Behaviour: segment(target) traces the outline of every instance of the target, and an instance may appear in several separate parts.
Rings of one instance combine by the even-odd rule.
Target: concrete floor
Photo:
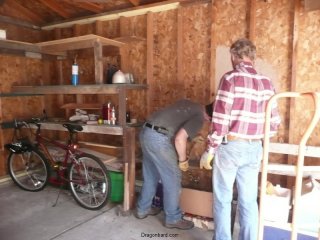
[[[57,198],[58,189],[51,186],[46,187],[43,191],[37,192],[29,192],[19,189],[11,181],[0,184],[0,240],[61,240],[103,240],[139,240],[144,239],[207,240],[212,239],[212,231],[205,230],[198,228],[194,228],[189,230],[168,229],[162,226],[163,216],[163,212],[157,216],[149,216],[145,219],[141,220],[136,219],[133,215],[127,216],[118,216],[118,206],[114,204],[109,204],[99,211],[93,211],[87,210],[79,206],[73,199],[69,190],[63,190],[55,207],[52,206]],[[165,234],[161,237],[155,237],[151,238],[146,234]]]

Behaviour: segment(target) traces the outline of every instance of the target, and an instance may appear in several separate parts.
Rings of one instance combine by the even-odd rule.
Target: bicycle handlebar
[[[29,120],[24,120],[20,121],[16,119],[15,120],[15,128],[20,128],[24,126],[28,127],[29,124],[33,124],[39,127],[40,127],[41,124],[40,123],[41,119],[39,118],[32,118]]]

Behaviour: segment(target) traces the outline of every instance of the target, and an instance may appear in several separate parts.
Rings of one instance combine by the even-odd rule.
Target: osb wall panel
[[[15,118],[20,119],[24,119],[42,115],[43,106],[42,101],[42,96],[27,96],[23,97],[2,97],[1,102],[2,100],[2,121],[11,121],[15,119]]]
[[[217,14],[215,24],[215,33],[213,33],[216,40],[215,40],[217,45],[221,45],[230,46],[233,41],[240,37],[245,37],[248,30],[248,25],[246,19],[248,9],[247,0],[232,1],[228,0],[219,0],[215,2],[217,10],[216,13]],[[218,61],[220,59],[215,59]]]
[[[291,57],[292,53],[291,49],[292,43],[292,37],[293,5],[294,1],[280,0],[282,1],[273,1],[270,3],[261,1],[257,1],[256,8],[256,25],[255,42],[257,49],[257,56],[260,61],[258,71],[263,74],[271,78],[277,92],[290,91],[291,63]],[[289,103],[288,99],[283,99],[278,102],[281,115],[282,121],[277,137],[273,141],[282,142],[288,142],[289,119]]]
[[[6,30],[6,38],[9,40],[13,40],[27,42],[35,43],[36,42],[40,42],[41,40],[41,34],[40,30],[33,30],[29,28],[17,27],[19,26],[4,24],[5,23],[0,23],[0,29],[2,29]]]
[[[18,57],[13,55],[0,55],[0,75],[2,87],[1,92],[11,92],[11,85],[37,85],[41,82],[42,78],[42,64],[41,60],[22,57]]]
[[[249,7],[246,0],[236,1],[227,1],[222,0],[218,1],[215,1],[216,13],[214,25],[214,31],[212,34],[212,38],[214,38],[216,55],[215,62],[215,73],[214,80],[215,92],[218,87],[220,80],[222,76],[225,72],[230,71],[232,66],[230,60],[229,48],[232,43],[239,38],[247,37],[248,28],[248,24],[246,19],[249,9]]]
[[[42,60],[2,54],[0,57],[0,79],[1,83],[0,88],[1,93],[7,93],[11,92],[11,85],[38,85],[43,80],[42,65],[43,67]],[[0,103],[1,105],[0,122],[12,121],[16,118],[23,119],[38,115],[42,113],[43,105],[43,98],[40,96],[35,96],[31,97],[25,96],[27,97],[1,97]],[[39,42],[41,38],[40,32],[38,31],[25,28],[21,28],[11,25],[1,24],[0,28],[6,30],[7,39],[28,42]],[[3,144],[9,142],[11,139],[11,135],[12,129],[8,130],[4,130],[0,131],[1,137],[0,166],[0,176],[7,174],[6,169],[6,163],[7,153],[3,148]]]
[[[154,27],[153,31],[154,37],[154,52],[153,56],[154,60],[154,75],[153,75],[155,84],[154,89],[154,93],[157,97],[151,105],[156,108],[160,108],[165,106],[171,103],[175,100],[175,96],[180,95],[177,91],[181,91],[181,88],[177,87],[176,75],[177,67],[177,26],[176,22],[177,20],[176,16],[177,12],[176,10],[172,10],[155,14],[154,19]]]
[[[182,8],[183,18],[182,16],[183,39],[182,43],[183,55],[182,61],[184,89],[179,88],[179,91],[185,91],[185,96],[193,100],[207,105],[211,99],[209,99],[210,73],[210,45],[211,23],[211,8],[209,4],[199,4],[192,6]]]
[[[320,42],[320,34],[319,30],[320,22],[320,11],[306,12],[301,13],[299,19],[299,31],[298,46],[297,69],[297,78],[296,85],[297,91],[301,92],[320,91],[320,53],[318,50]],[[312,101],[313,100],[305,99],[296,102],[296,109],[294,119],[294,123],[297,127],[293,136],[295,141],[299,141],[308,124],[309,123],[314,112],[315,107]],[[320,121],[311,136],[310,140],[308,141],[308,145],[320,146]],[[310,158],[312,159],[307,159],[306,164],[314,164],[319,165],[319,159]]]
[[[128,18],[127,27],[123,32],[126,36],[136,36],[139,40],[128,42],[128,52],[129,68],[129,72],[133,74],[134,82],[140,84],[146,84],[147,80],[146,75],[147,56],[146,49],[147,49],[146,42],[146,17],[144,14],[143,16],[139,16]],[[135,118],[139,121],[144,121],[146,116],[145,117],[146,107],[145,103],[146,95],[146,91],[128,91],[127,96],[127,107],[130,112],[131,118]]]

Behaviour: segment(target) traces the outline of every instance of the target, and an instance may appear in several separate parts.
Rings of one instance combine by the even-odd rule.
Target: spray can
[[[107,109],[108,113],[107,118],[107,124],[111,124],[112,112],[111,102],[109,101],[107,105]]]
[[[78,65],[76,61],[77,56],[75,56],[73,65],[72,66],[72,85],[74,85],[74,86],[78,85],[79,79],[79,69]]]
[[[114,125],[116,124],[116,120],[115,109],[113,105],[111,113],[111,124]]]

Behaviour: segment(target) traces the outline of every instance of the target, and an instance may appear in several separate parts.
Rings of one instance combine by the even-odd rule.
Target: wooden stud
[[[76,37],[81,35],[80,30],[80,26],[79,24],[75,24],[73,27],[73,35]],[[80,94],[76,95],[76,103],[83,103],[84,99],[83,95],[78,95]],[[81,67],[79,65],[79,70],[80,70],[78,74],[79,74],[79,81],[81,81],[80,76]],[[96,72],[96,69],[95,70]],[[71,76],[71,73],[70,74]]]
[[[99,20],[95,22],[94,27],[95,34],[99,36],[103,36],[103,26],[102,21],[99,21]]]
[[[125,189],[124,195],[123,210],[126,212],[133,208],[134,206],[135,190],[135,129],[130,127],[125,129],[124,136],[124,163],[125,167],[124,176],[125,181],[124,185],[125,185],[124,189]]]
[[[256,24],[256,0],[250,0],[249,21],[249,38],[253,43],[255,40]]]
[[[153,55],[154,45],[154,37],[153,33],[154,17],[152,12],[147,13],[147,85],[149,85],[150,86],[147,94],[147,112],[148,116],[152,111],[152,107],[153,97],[154,96],[153,92],[154,80],[153,75],[154,71],[153,67],[154,63]]]
[[[183,11],[182,13],[183,8],[181,7],[180,6],[177,10],[177,85],[182,87],[181,91],[179,91],[181,94],[182,95],[178,97],[180,98],[185,98],[185,89],[183,75]]]
[[[295,92],[297,91],[297,83],[296,79],[297,69],[297,59],[298,47],[299,25],[299,17],[301,8],[300,1],[301,0],[295,0],[294,5],[293,21],[292,22],[293,26],[292,27],[293,31],[292,32],[292,46],[291,52],[292,50],[291,63],[291,78],[290,80],[291,84],[290,91]],[[296,131],[295,131],[297,124],[295,120],[296,111],[295,110],[295,105],[296,101],[295,98],[290,98],[290,107],[289,128],[289,134],[288,132],[289,139],[289,143],[293,143],[294,141],[294,135]],[[293,179],[288,178],[287,184],[288,188],[294,185],[294,183]],[[293,164],[295,160],[295,158],[290,155],[288,157],[288,164]]]
[[[210,49],[210,77],[209,75],[210,81],[210,85],[209,100],[210,102],[213,101],[213,97],[215,94],[215,87],[216,85],[215,74],[216,68],[215,70],[216,56],[216,35],[215,37],[216,31],[216,26],[215,26],[217,14],[217,10],[216,1],[214,0],[212,0],[211,5],[211,30]]]
[[[103,62],[102,45],[98,38],[97,40],[94,44],[94,53],[95,71],[95,80],[96,84],[103,84]]]
[[[96,21],[94,25],[94,30],[96,35],[101,36],[103,36],[103,22],[101,21]],[[98,102],[103,103],[104,101],[104,96],[100,95],[98,95],[97,98],[98,98]],[[104,52],[102,47],[102,49],[102,57],[103,59],[103,54]],[[102,78],[103,80],[103,75]],[[104,67],[103,65],[102,67]]]

